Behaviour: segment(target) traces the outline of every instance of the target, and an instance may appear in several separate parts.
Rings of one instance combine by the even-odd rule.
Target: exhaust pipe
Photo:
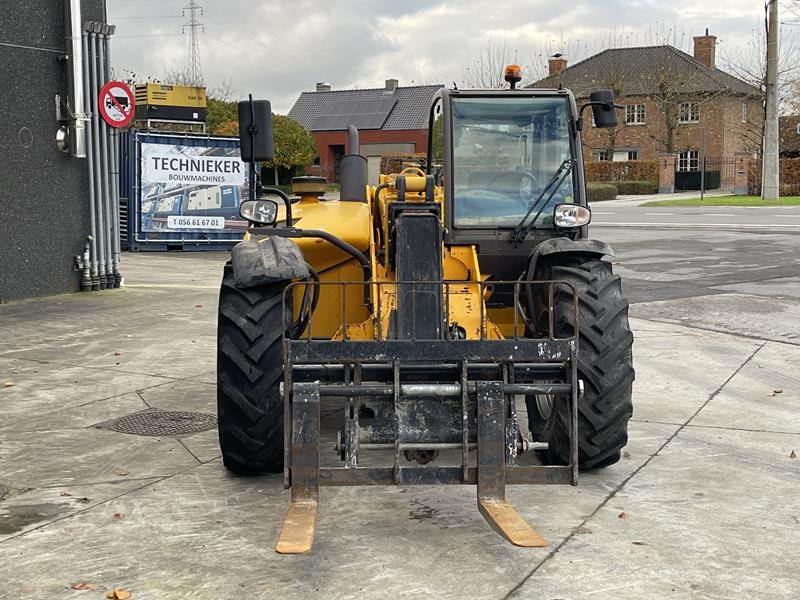
[[[68,55],[68,88],[69,106],[71,113],[69,123],[69,144],[72,155],[76,158],[86,158],[86,124],[88,120],[84,111],[82,34],[81,19],[81,0],[65,0],[64,5],[66,50]]]

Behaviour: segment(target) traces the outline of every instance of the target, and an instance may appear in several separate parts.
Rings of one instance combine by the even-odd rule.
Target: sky
[[[287,113],[301,92],[313,90],[316,82],[328,82],[336,89],[382,87],[386,78],[397,78],[401,85],[464,83],[480,72],[479,61],[488,44],[507,50],[502,58],[520,63],[530,80],[540,74],[550,53],[563,52],[571,63],[609,46],[669,43],[691,52],[692,36],[703,34],[707,27],[718,39],[718,56],[724,61],[752,43],[755,29],[763,26],[763,0],[601,0],[556,2],[549,0],[463,0],[444,2],[419,0],[195,0],[202,8],[199,44],[203,76],[209,89],[229,86],[233,100],[250,94],[271,100],[274,112]],[[163,78],[165,71],[186,66],[189,42],[183,9],[191,0],[107,0],[108,20],[118,28],[113,44],[113,58],[116,75],[127,79],[132,71],[139,80]],[[786,20],[800,20],[785,12]]]

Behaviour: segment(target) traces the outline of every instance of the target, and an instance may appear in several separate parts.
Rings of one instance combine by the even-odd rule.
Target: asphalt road
[[[701,207],[674,206],[668,207],[624,206],[617,205],[605,206],[601,203],[593,203],[592,208],[592,221],[595,226],[651,227],[704,228],[725,228],[792,231],[800,231],[800,206],[748,207],[715,206]]]

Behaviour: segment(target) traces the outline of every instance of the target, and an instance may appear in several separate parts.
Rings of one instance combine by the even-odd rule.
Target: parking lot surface
[[[134,599],[323,598],[800,598],[796,545],[800,529],[800,374],[800,282],[796,234],[658,231],[604,228],[596,232],[619,250],[615,261],[631,301],[636,379],[630,441],[619,464],[581,477],[580,486],[509,486],[509,499],[549,542],[548,548],[526,549],[510,545],[489,528],[477,511],[474,487],[323,488],[314,550],[303,556],[278,556],[273,548],[289,498],[279,476],[234,477],[221,466],[214,425],[216,304],[223,254],[126,254],[124,290],[70,295],[0,305],[0,576],[0,598],[102,598],[112,588],[129,591]],[[188,413],[165,427],[164,412]]]

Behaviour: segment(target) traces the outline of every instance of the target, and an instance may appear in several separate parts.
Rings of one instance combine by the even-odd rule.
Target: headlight
[[[586,207],[575,204],[560,204],[555,207],[553,220],[556,227],[561,228],[569,228],[580,227],[588,224],[591,220],[591,211]]]
[[[266,224],[271,224],[275,222],[277,217],[278,207],[277,203],[271,200],[252,200],[243,202],[240,206],[240,216],[253,223]]]

